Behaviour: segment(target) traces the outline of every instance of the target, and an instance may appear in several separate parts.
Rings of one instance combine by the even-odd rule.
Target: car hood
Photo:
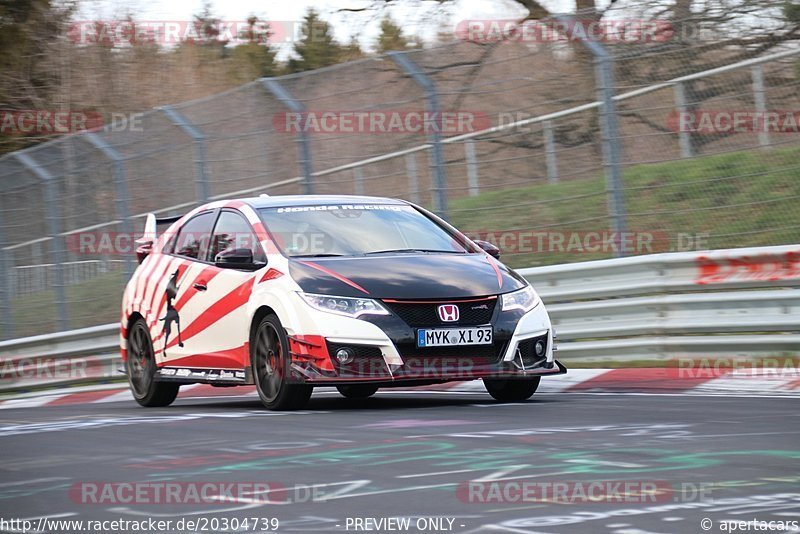
[[[368,257],[290,259],[290,274],[304,292],[343,296],[404,299],[443,299],[482,296],[504,293],[518,289],[525,285],[524,278],[488,256],[480,254],[420,254],[383,255]]]

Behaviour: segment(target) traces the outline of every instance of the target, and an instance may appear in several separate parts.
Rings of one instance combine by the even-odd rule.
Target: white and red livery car
[[[421,385],[481,378],[490,394],[500,401],[520,401],[534,394],[541,376],[567,372],[554,358],[553,331],[545,307],[530,283],[498,261],[498,250],[488,243],[474,242],[436,216],[411,203],[389,198],[309,195],[267,197],[211,202],[179,218],[159,221],[150,214],[137,253],[141,263],[124,291],[121,325],[121,353],[134,397],[143,406],[166,406],[174,400],[181,384],[208,383],[223,386],[255,384],[263,404],[272,410],[304,407],[315,386],[335,386],[346,397],[366,397],[385,387]],[[172,223],[162,235],[156,236],[157,223]]]

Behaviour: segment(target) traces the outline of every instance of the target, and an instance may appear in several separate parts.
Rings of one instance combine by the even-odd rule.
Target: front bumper
[[[381,387],[430,384],[490,377],[495,378],[516,379],[566,373],[567,369],[553,358],[555,349],[550,321],[543,303],[527,313],[495,310],[491,319],[494,345],[435,348],[416,348],[416,328],[407,324],[396,315],[380,316],[364,316],[359,320],[312,310],[306,316],[302,330],[290,331],[290,352],[292,359],[290,379],[294,382],[331,386],[358,383],[380,383]],[[341,347],[351,349],[355,355],[352,362],[343,365],[334,356]],[[544,346],[544,352],[536,351],[536,343]]]

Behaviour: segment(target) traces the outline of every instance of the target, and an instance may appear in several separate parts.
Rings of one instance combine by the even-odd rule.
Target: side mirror
[[[265,265],[254,263],[253,252],[251,249],[243,248],[239,248],[221,252],[216,256],[214,261],[216,266],[220,268],[225,268],[256,271]]]
[[[479,240],[474,240],[474,243],[478,245],[480,248],[486,252],[491,256],[496,259],[500,259],[500,249],[493,244],[487,241]]]
[[[136,253],[137,259],[139,264],[143,263],[147,257],[152,251],[152,243],[145,243],[140,245],[136,249]]]

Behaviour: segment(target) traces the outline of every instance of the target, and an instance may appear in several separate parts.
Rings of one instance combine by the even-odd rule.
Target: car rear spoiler
[[[147,213],[143,235],[134,242],[138,245],[136,252],[139,263],[142,263],[152,250],[153,245],[157,239],[157,227],[160,225],[171,224],[176,222],[181,219],[183,215],[172,216],[157,218],[154,213]]]

